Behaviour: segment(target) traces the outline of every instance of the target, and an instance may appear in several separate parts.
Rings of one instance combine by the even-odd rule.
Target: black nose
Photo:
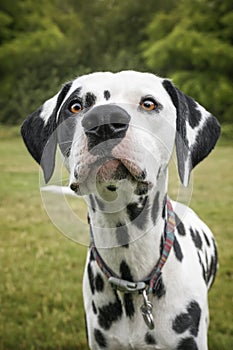
[[[118,106],[111,104],[96,107],[91,110],[87,112],[82,121],[82,125],[84,129],[84,131],[88,138],[89,149],[92,148],[102,142],[112,139],[120,139],[124,137],[128,128],[130,120],[129,114],[122,108]]]

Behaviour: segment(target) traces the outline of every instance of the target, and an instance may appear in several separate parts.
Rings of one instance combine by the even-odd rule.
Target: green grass
[[[0,225],[1,229],[0,242],[0,350],[30,350],[34,349],[83,350],[88,349],[86,342],[82,296],[82,278],[86,251],[86,247],[74,243],[63,236],[50,221],[43,207],[39,191],[38,176],[38,167],[27,152],[18,134],[18,129],[8,129],[1,127],[0,134],[0,167],[1,171],[0,184]],[[233,259],[231,235],[233,202],[232,197],[233,182],[231,173],[232,167],[232,156],[233,146],[229,143],[219,144],[215,150],[194,172],[194,188],[191,206],[212,229],[218,242],[220,261],[220,268],[216,281],[209,295],[210,311],[209,350],[228,350],[233,348],[232,297],[233,284],[232,267]],[[81,201],[78,205],[80,212],[85,212]]]

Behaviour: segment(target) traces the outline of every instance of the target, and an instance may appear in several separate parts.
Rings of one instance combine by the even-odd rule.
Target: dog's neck
[[[150,273],[159,259],[163,242],[165,222],[166,210],[167,176],[167,171],[159,177],[156,187],[143,194],[139,194],[135,195],[132,191],[126,191],[124,184],[113,201],[105,201],[98,196],[90,195],[88,200],[89,202],[89,214],[91,234],[97,248],[107,266],[123,279],[133,280],[137,281],[146,278]]]

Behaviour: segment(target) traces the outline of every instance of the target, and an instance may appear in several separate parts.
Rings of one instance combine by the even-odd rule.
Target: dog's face
[[[129,182],[139,192],[148,186],[156,185],[156,176],[167,166],[174,145],[176,125],[176,110],[170,98],[162,84],[162,79],[157,78],[153,75],[130,72],[123,72],[118,74],[106,73],[93,74],[79,78],[73,84],[65,101],[62,105],[58,114],[58,120],[62,121],[58,138],[62,152],[65,158],[70,151],[67,161],[67,166],[70,172],[71,187],[79,194],[95,193],[97,189],[103,193],[105,189],[112,192]],[[70,128],[69,121],[75,125]],[[73,140],[68,146],[67,140]],[[67,128],[67,132],[63,131]]]
[[[209,153],[216,143],[220,130],[219,125],[215,118],[196,102],[173,86],[171,82],[151,74],[131,71],[124,71],[117,73],[95,73],[80,77],[65,85],[61,91],[26,119],[22,127],[22,134],[25,142],[31,154],[42,166],[46,181],[49,181],[54,169],[56,145],[58,144],[70,174],[70,186],[77,194],[85,195],[99,190],[113,192],[120,186],[124,189],[125,184],[129,184],[139,193],[151,187],[156,187],[158,179],[165,171],[172,153],[175,143],[180,177],[184,185],[188,184],[190,170]]]

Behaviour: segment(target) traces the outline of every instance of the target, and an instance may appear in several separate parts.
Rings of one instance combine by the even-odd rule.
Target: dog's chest
[[[196,228],[195,232],[184,221],[183,226],[179,225],[176,234],[175,242],[168,260],[163,270],[161,281],[156,291],[156,295],[148,296],[153,305],[154,330],[150,330],[144,320],[140,309],[143,302],[143,295],[121,293],[114,291],[103,273],[89,252],[87,259],[83,286],[84,304],[86,313],[89,342],[91,349],[98,349],[106,348],[114,349],[179,349],[180,344],[190,345],[189,349],[196,349],[196,342],[200,341],[201,333],[208,325],[208,312],[206,298],[207,287],[211,280],[211,267],[214,254],[213,236],[195,215],[192,221]],[[128,248],[122,248],[125,252],[125,261],[121,256],[115,270],[122,279],[134,280],[135,268],[126,260],[132,245]],[[131,255],[136,255],[135,265],[140,266],[144,250],[142,249]],[[116,257],[112,260],[116,261]]]
[[[94,349],[109,348],[113,350],[118,349],[172,349],[176,348],[179,338],[179,334],[173,330],[174,315],[179,315],[186,302],[191,302],[192,295],[185,296],[186,292],[182,292],[182,281],[178,280],[168,280],[166,272],[156,290],[156,296],[150,294],[149,298],[153,305],[154,330],[150,330],[143,318],[141,311],[141,307],[143,304],[143,298],[142,294],[129,294],[118,292],[112,289],[109,283],[95,262],[89,256],[84,276],[83,290],[88,329],[89,345]],[[171,259],[176,266],[175,259],[173,255]],[[166,271],[170,274],[172,271]],[[180,266],[177,266],[178,271]],[[189,332],[188,331],[181,336]]]
[[[166,349],[167,339],[171,342],[176,343],[176,339],[171,331],[171,315],[165,310],[171,307],[163,296],[165,286],[162,285],[159,290],[159,296],[151,296],[150,298],[153,303],[153,315],[155,324],[155,328],[152,330],[149,329],[144,320],[141,311],[141,307],[143,304],[143,296],[140,294],[127,294],[115,291],[104,278],[104,276],[96,269],[94,264],[90,265],[88,263],[84,279],[85,308],[87,313],[88,321],[88,334],[90,346],[93,343],[93,349],[109,348],[113,350],[122,348],[123,349]]]

